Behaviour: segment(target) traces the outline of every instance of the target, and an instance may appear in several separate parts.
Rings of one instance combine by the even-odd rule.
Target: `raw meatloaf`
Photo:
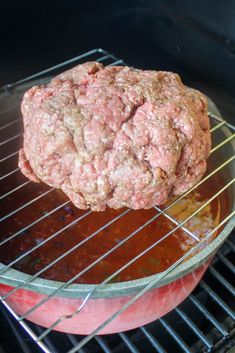
[[[102,211],[107,207],[116,208],[127,207],[135,209],[147,208],[165,203],[168,197],[185,192],[199,181],[206,169],[206,160],[209,154],[211,145],[207,109],[207,101],[202,93],[184,86],[178,75],[170,72],[137,70],[129,67],[106,67],[94,61],[77,66],[57,76],[47,86],[35,86],[25,93],[22,104],[22,111],[24,122],[24,147],[20,150],[19,163],[22,172],[31,180],[37,182],[41,181],[53,187],[62,189],[78,208]]]

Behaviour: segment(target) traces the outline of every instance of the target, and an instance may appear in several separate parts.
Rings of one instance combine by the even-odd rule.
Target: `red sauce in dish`
[[[84,216],[89,211],[79,210],[70,203],[49,215],[50,211],[67,201],[66,197],[59,191],[54,190],[16,213],[4,221],[1,228],[0,240],[4,240],[40,217],[45,218],[0,247],[0,256],[1,262],[8,264],[28,250],[48,239],[52,234],[59,232],[55,237],[15,263],[12,267],[29,274],[33,274],[42,269],[70,249],[81,242],[83,244],[45,271],[41,273],[40,277],[55,280],[66,281],[83,270],[141,226],[158,212],[154,209],[135,211],[131,210],[122,217],[86,241],[90,235],[126,210],[110,210],[94,213]],[[161,215],[113,252],[105,257],[89,270],[83,273],[76,279],[74,283],[99,283],[124,265],[129,261],[173,229],[175,225],[165,217]],[[197,243],[193,238],[185,233],[182,229],[178,229],[152,249],[115,277],[112,281],[122,281],[135,279],[155,274],[164,270],[178,259]],[[184,219],[188,216],[214,194],[219,187],[219,183],[214,182],[210,184],[204,183],[187,197],[167,212],[179,221]],[[213,202],[209,203],[201,212],[185,225],[189,229],[195,233],[198,237],[202,238],[218,224],[220,218],[222,198],[216,198]],[[5,198],[4,205],[1,209],[1,213],[6,214],[49,189],[45,185],[31,183]],[[76,223],[60,233],[59,230],[72,222]],[[81,216],[85,217],[78,222],[74,221]]]

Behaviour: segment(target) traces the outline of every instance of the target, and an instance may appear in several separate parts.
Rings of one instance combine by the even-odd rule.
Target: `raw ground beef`
[[[35,86],[25,93],[22,104],[22,111],[24,122],[24,147],[20,151],[19,165],[23,173],[34,182],[42,181],[49,185],[63,190],[74,204],[79,208],[101,211],[109,207],[114,208],[129,207],[135,209],[146,208],[165,203],[168,197],[185,192],[199,181],[206,169],[206,160],[209,154],[211,144],[207,111],[207,101],[202,93],[184,86],[179,76],[170,72],[137,70],[129,67],[106,67],[94,61],[77,66],[57,76],[46,86]]]

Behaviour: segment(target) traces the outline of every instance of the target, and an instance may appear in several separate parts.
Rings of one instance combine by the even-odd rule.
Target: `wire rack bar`
[[[7,314],[7,310],[5,313],[5,310],[1,310],[1,311],[3,314],[5,319],[9,325],[11,330],[12,330],[17,340],[17,342],[21,348],[24,353],[31,353],[31,352],[26,341],[24,340],[19,331],[18,332],[17,321],[11,316],[10,318]],[[5,353],[2,351],[1,349],[1,353]],[[14,320],[14,322],[11,321]]]
[[[161,345],[158,341],[145,326],[143,326],[139,328],[143,333],[148,340],[155,349],[157,352],[162,353],[167,353],[166,351]]]
[[[18,186],[14,188],[8,192],[0,196],[0,200],[1,200],[6,197],[10,195],[16,191],[22,188],[32,182],[29,180],[28,180],[24,182]]]
[[[21,121],[21,118],[16,118],[18,119],[15,119],[12,121],[8,123],[1,126],[0,125],[0,130],[2,130],[9,127],[10,126],[14,124],[19,121]]]
[[[190,328],[198,337],[198,338],[202,340],[208,349],[211,349],[213,345],[212,340],[207,337],[204,334],[190,318],[184,311],[179,308],[177,308],[175,309],[178,314],[187,324]]]
[[[221,122],[214,127],[210,129],[211,134],[212,133],[220,128],[226,124],[226,123],[227,122],[223,121]]]
[[[97,53],[97,49],[93,49],[81,55],[76,56],[75,58],[71,59],[59,64],[52,66],[47,69],[40,71],[35,74],[28,76],[25,78],[21,80],[19,80],[13,83],[11,83],[3,87],[4,88],[8,89],[17,85],[19,85],[26,82],[34,80],[34,79],[46,74],[50,72],[60,68],[66,65],[71,64],[76,61],[87,57],[88,56]]]
[[[0,110],[0,115],[3,114],[7,113],[8,112],[17,108],[18,108],[18,104],[17,106],[10,107],[1,111]]]
[[[33,226],[35,225],[49,216],[62,208],[70,203],[70,201],[67,201],[65,202],[48,212],[42,216],[38,218],[33,222],[32,222],[28,225],[24,227],[15,233],[13,234],[9,237],[0,242],[0,246],[3,245],[9,241],[13,240],[15,238],[19,235],[23,233],[29,229]]]
[[[132,342],[129,338],[126,333],[119,333],[119,335],[122,339],[128,348],[130,352],[135,353],[140,353],[139,351]]]
[[[99,336],[95,337],[95,339],[99,345],[103,350],[105,353],[112,353],[111,349],[109,347],[106,342],[101,338],[103,337],[97,337]]]
[[[234,274],[235,274],[235,267],[222,253],[218,253],[218,256],[224,265]]]
[[[108,59],[116,60],[116,57],[111,54],[108,54],[102,57],[97,59],[96,61],[99,62],[103,62]]]
[[[212,268],[209,268],[209,271],[213,276],[217,280],[221,283],[223,287],[227,289],[234,297],[235,299],[235,288],[214,268],[210,267]]]
[[[99,53],[108,54],[107,52],[102,49],[98,48],[100,49],[94,49],[85,53],[81,55],[79,55],[62,63],[60,63],[51,67],[41,71],[35,74],[29,76],[23,79],[19,80],[14,83],[9,84],[3,87],[4,88],[8,89],[16,86],[23,83],[33,80],[53,71],[57,69],[63,68],[65,66],[87,57],[98,52]]]
[[[18,208],[16,210],[12,211],[6,215],[1,218],[0,221],[1,222],[6,219],[10,217],[20,211],[33,203],[41,198],[55,190],[55,188],[52,188],[48,190],[41,194],[24,204]]]
[[[214,291],[211,287],[202,280],[199,284],[213,299],[230,317],[232,317],[233,320],[235,320],[235,314],[231,309]]]
[[[19,172],[19,168],[17,168],[15,169],[1,177],[0,176],[0,181],[4,179],[17,172],[18,170]]]
[[[227,138],[213,148],[211,150],[210,154],[211,154],[223,146],[230,141],[235,137],[235,134],[233,134]]]
[[[227,243],[234,253],[235,251],[235,246],[228,238]]]
[[[44,341],[44,342],[48,348],[49,348],[50,352],[57,353],[58,351],[52,341],[53,340],[50,340],[47,336]],[[36,328],[36,330],[40,335],[43,331],[43,329],[39,326],[34,327]]]
[[[235,126],[231,124],[224,120],[220,117],[211,112],[208,112],[208,115],[212,118],[220,122],[225,121],[226,126],[228,127],[233,131],[235,131]]]
[[[159,207],[158,206],[154,206],[155,209],[160,212],[162,211],[163,215],[173,223],[178,226],[179,224],[179,223],[176,219],[165,212]],[[186,227],[182,226],[181,229],[186,233],[192,237],[192,238],[198,242],[200,241],[200,238],[198,236],[188,229]]]
[[[4,162],[5,161],[15,155],[19,153],[19,150],[18,150],[14,152],[5,157],[4,156],[1,160],[0,158],[0,163]]]
[[[106,66],[122,65],[124,64],[124,61],[122,60],[116,60],[116,61]]]
[[[37,341],[37,336],[24,321],[19,321],[19,317],[18,316],[6,302],[7,301],[2,300],[2,302],[5,307],[11,314],[20,324],[33,340],[33,341],[37,343],[42,350],[46,353],[52,353],[48,348],[43,342],[37,342]]]
[[[173,338],[181,348],[184,352],[188,353],[192,353],[189,347],[188,346],[177,333],[167,322],[165,319],[159,319],[160,322],[165,329],[169,334],[169,335],[173,337]]]
[[[228,332],[225,328],[223,324],[218,321],[207,309],[192,293],[189,297],[189,298],[197,308],[211,323],[222,335],[223,337],[227,337],[228,336]]]
[[[7,139],[1,142],[0,143],[0,147],[7,143],[8,143],[13,140],[23,135],[23,133],[19,133],[15,135],[14,136]]]
[[[73,345],[74,347],[78,342],[78,340],[75,335],[69,334],[66,335],[68,339]],[[86,353],[84,349],[82,348],[76,351],[79,353]]]

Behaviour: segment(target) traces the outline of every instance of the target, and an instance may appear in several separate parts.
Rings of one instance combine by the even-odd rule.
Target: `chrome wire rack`
[[[165,239],[173,234],[176,230],[180,229],[195,242],[194,246],[157,277],[147,284],[124,305],[90,334],[74,344],[73,348],[62,352],[83,352],[83,347],[109,323],[122,313],[191,255],[198,251],[212,239],[214,234],[232,218],[234,219],[235,211],[231,211],[202,239],[188,227],[188,221],[224,192],[229,192],[235,180],[234,176],[226,180],[222,187],[189,216],[183,220],[179,220],[169,214],[170,208],[199,186],[214,176],[230,167],[235,158],[234,151],[230,155],[224,154],[223,150],[234,138],[235,127],[224,120],[216,113],[209,111],[212,137],[222,130],[227,130],[225,137],[212,147],[211,156],[216,160],[216,153],[226,156],[221,163],[217,164],[213,170],[209,171],[199,183],[186,193],[165,207],[155,207],[155,214],[144,223],[129,234],[121,241],[97,259],[82,271],[84,273],[96,266],[99,262],[108,256],[159,217],[164,216],[173,224],[172,230],[168,232],[160,239],[134,257],[100,283],[94,286],[78,308],[73,312],[57,319],[48,329],[43,329],[39,332],[35,332],[27,321],[27,317],[49,300],[71,285],[81,276],[81,271],[62,284],[59,288],[54,290],[32,308],[20,316],[16,314],[9,304],[8,299],[12,294],[37,280],[43,273],[79,247],[81,243],[75,245],[43,268],[1,297],[2,303],[41,348],[45,352],[53,352],[47,344],[47,338],[53,329],[64,320],[68,320],[79,314],[95,293],[111,281],[125,269],[139,259]],[[7,200],[14,198],[20,190],[25,190],[32,183],[21,176],[17,164],[18,151],[22,141],[22,130],[19,106],[24,87],[33,81],[41,83],[48,80],[48,76],[52,76],[76,64],[91,60],[95,60],[106,65],[121,65],[125,63],[102,49],[95,49],[77,57],[28,77],[15,83],[4,86],[0,91],[0,123],[0,134],[1,138],[0,145],[0,186],[2,190],[0,200],[1,224],[3,225],[24,209],[28,210],[40,200],[56,191],[52,188],[42,188],[41,192],[36,195],[32,193],[29,198],[24,204],[17,200],[15,209],[7,208]],[[52,239],[58,236],[71,227],[91,215],[92,211],[86,211],[69,223],[59,229],[46,239],[31,248],[10,262],[6,265],[0,264],[0,281],[4,283],[4,279],[15,264],[34,252]],[[23,234],[29,229],[41,222],[46,222],[47,218],[69,204],[69,201],[65,201],[54,208],[50,209],[38,218],[20,228],[15,232],[8,233],[0,243],[0,247]],[[83,243],[95,237],[102,231],[122,218],[125,222],[125,217],[131,210],[127,209],[116,216],[87,236]],[[12,106],[12,96],[16,105]]]

